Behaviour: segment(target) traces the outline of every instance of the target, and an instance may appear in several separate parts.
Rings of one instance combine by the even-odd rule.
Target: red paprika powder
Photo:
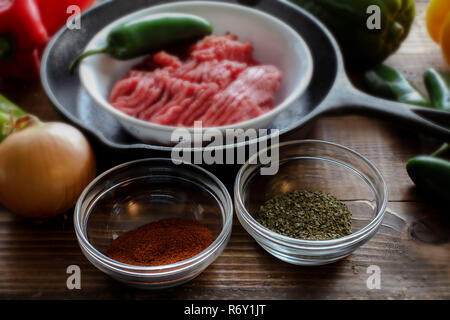
[[[142,266],[157,266],[175,263],[190,258],[204,250],[214,241],[214,237],[209,229],[198,222],[193,220],[178,218],[170,218],[147,224],[125,233],[113,241],[107,249],[106,255],[112,259],[126,264]]]

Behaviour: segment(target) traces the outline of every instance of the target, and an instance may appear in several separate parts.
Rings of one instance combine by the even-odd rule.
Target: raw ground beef
[[[274,104],[274,97],[283,75],[276,67],[269,65],[261,65],[253,59],[253,49],[250,43],[239,42],[237,37],[228,34],[210,36],[203,39],[190,47],[187,57],[162,51],[148,58],[144,62],[130,70],[127,75],[115,84],[110,95],[110,103],[119,110],[131,116],[147,121],[165,125],[193,127],[194,121],[202,121],[203,127],[222,126],[240,122],[260,116],[273,108]]]

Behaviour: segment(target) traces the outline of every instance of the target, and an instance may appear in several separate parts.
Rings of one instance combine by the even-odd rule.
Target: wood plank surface
[[[439,208],[417,191],[406,173],[405,166],[407,159],[419,153],[429,153],[437,146],[437,142],[403,130],[382,121],[361,116],[329,116],[318,119],[307,137],[332,141],[345,145],[363,154],[377,166],[385,177],[389,190],[389,208],[382,226],[375,237],[348,257],[334,264],[318,267],[300,267],[281,262],[262,250],[240,225],[235,216],[231,239],[223,254],[196,279],[182,286],[157,292],[133,289],[118,283],[97,269],[82,255],[74,233],[71,213],[55,220],[42,223],[31,222],[17,217],[4,208],[0,207],[0,299],[258,299],[450,299],[450,225],[448,208]],[[446,69],[438,46],[430,40],[424,27],[424,17],[427,0],[417,1],[418,11],[416,21],[410,36],[399,51],[386,62],[401,70],[419,87],[423,88],[422,75],[427,66]],[[14,81],[0,81],[0,91],[27,110],[46,120],[62,120],[51,107],[39,83],[26,83]],[[81,290],[68,290],[66,286],[66,268],[70,265],[78,265],[81,269]],[[377,265],[381,270],[381,290],[371,290],[367,288],[367,267]],[[216,173],[230,185],[235,171],[220,168]],[[108,167],[110,162],[105,161],[99,165],[103,168]]]

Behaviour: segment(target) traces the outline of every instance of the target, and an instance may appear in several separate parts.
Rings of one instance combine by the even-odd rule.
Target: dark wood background
[[[27,221],[17,217],[4,208],[0,207],[0,299],[158,299],[163,298],[186,299],[450,299],[450,277],[449,208],[441,209],[416,191],[405,170],[405,163],[410,157],[422,153],[430,153],[439,143],[400,129],[392,124],[364,117],[351,116],[327,116],[316,121],[308,137],[336,142],[354,149],[368,157],[381,171],[386,179],[390,193],[388,213],[377,235],[370,241],[345,259],[333,264],[319,267],[303,267],[286,264],[274,258],[261,249],[239,224],[235,217],[231,241],[221,256],[196,279],[180,287],[156,292],[145,291],[129,288],[116,282],[91,265],[82,254],[77,243],[72,224],[72,212],[56,220],[40,223]],[[423,88],[422,75],[427,67],[446,68],[438,46],[430,40],[425,29],[425,9],[428,1],[422,0],[417,2],[418,12],[414,27],[406,43],[387,63],[404,72],[418,87]],[[0,91],[27,110],[36,114],[45,120],[62,120],[51,107],[39,83],[28,83],[9,81],[0,81]],[[81,269],[81,290],[67,290],[66,285],[66,268],[70,265],[78,265]],[[378,265],[381,269],[381,290],[369,290],[366,285],[367,269],[371,265]],[[105,157],[103,149],[97,149],[102,169],[124,160],[118,157]],[[232,169],[216,171],[229,186],[232,182]]]

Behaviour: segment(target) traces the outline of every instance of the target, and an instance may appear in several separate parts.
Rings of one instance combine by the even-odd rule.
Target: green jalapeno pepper
[[[409,160],[407,164],[407,171],[410,177],[417,187],[435,198],[446,202],[450,202],[450,161],[438,157],[450,150],[450,145],[446,143],[429,156],[416,156]],[[432,107],[450,111],[450,88],[448,80],[450,80],[449,76],[430,68],[424,75],[425,82],[430,96],[432,100]]]
[[[366,82],[372,93],[389,99],[411,104],[436,108],[447,110],[449,101],[447,100],[450,95],[450,76],[430,69],[425,73],[424,77],[432,102],[423,94],[407,81],[407,79],[399,72],[385,65],[381,65],[372,70],[365,73]],[[406,168],[411,179],[419,189],[431,195],[435,198],[442,201],[450,202],[450,161],[438,157],[450,150],[450,146],[446,143],[431,155],[422,155],[411,158],[408,162]]]
[[[424,75],[424,80],[432,102],[433,107],[438,109],[450,111],[450,74],[442,72],[436,70],[431,68],[426,71]]]
[[[187,14],[158,14],[151,16],[138,19],[121,24],[110,31],[106,40],[106,46],[101,48],[84,52],[73,61],[70,67],[71,74],[81,60],[92,55],[102,53],[106,53],[119,60],[125,60],[137,57],[178,43],[197,39],[212,33],[213,29],[212,25],[206,20],[198,16]]]
[[[416,156],[409,160],[407,164],[407,171],[410,177],[419,189],[431,195],[435,198],[448,202],[450,202],[450,161],[432,156]]]
[[[365,77],[366,83],[372,93],[376,95],[400,102],[421,106],[431,107],[430,100],[416,88],[398,71],[386,65],[380,65],[365,73]]]

